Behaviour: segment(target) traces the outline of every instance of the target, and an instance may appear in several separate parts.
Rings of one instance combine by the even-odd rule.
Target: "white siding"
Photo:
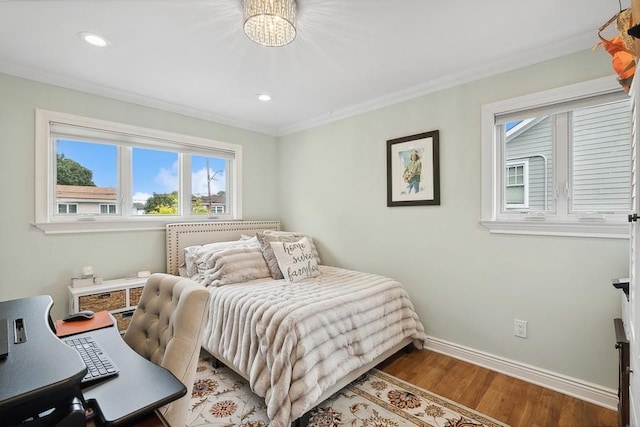
[[[572,211],[600,211],[625,212],[630,209],[630,153],[629,146],[631,125],[630,124],[629,104],[627,100],[614,103],[580,109],[573,112],[573,136]]]
[[[533,121],[530,126],[516,133],[512,137],[508,137],[505,150],[506,160],[529,159],[529,210],[541,211],[548,210],[553,210],[553,182],[552,178],[553,164],[553,129],[551,116]],[[546,198],[547,202],[545,210],[545,164],[546,162],[547,184]]]
[[[570,212],[628,212],[630,208],[630,153],[629,146],[631,125],[628,100],[579,109],[570,113],[571,168],[570,175]],[[533,120],[528,125],[506,137],[505,161],[529,158],[529,210],[545,210],[544,159],[546,159],[547,185],[547,198],[546,211],[554,211],[553,143],[554,133],[553,115]]]

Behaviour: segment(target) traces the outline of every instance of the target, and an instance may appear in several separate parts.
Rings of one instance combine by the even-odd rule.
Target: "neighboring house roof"
[[[117,193],[116,188],[110,187],[79,186],[72,185],[56,185],[57,198],[62,199],[93,200],[110,200],[117,201]]]
[[[506,143],[513,141],[516,137],[526,132],[532,128],[546,118],[548,116],[543,116],[537,118],[520,120],[512,122],[506,124],[507,129],[506,132]]]
[[[215,204],[225,204],[225,196],[223,195],[211,195],[211,197],[209,201],[209,196],[205,196],[199,197],[202,201],[203,203],[208,204],[206,203]]]

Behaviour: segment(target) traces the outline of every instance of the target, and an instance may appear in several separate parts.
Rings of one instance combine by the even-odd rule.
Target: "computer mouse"
[[[64,318],[63,321],[67,322],[85,320],[93,318],[95,313],[93,311],[89,310],[85,310],[74,313],[73,313]]]

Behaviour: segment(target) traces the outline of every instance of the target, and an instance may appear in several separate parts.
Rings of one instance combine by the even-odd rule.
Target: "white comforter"
[[[288,285],[284,280],[255,281],[212,288],[209,321],[204,330],[203,347],[214,355],[219,355],[247,378],[253,391],[265,399],[271,427],[284,427],[313,407],[322,393],[351,371],[369,362],[407,337],[412,338],[415,346],[421,349],[426,341],[424,329],[403,287],[397,282],[386,277],[321,265],[321,273],[319,277]]]

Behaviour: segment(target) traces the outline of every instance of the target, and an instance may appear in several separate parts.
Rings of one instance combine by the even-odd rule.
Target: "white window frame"
[[[517,167],[522,166],[523,170],[523,183],[522,185],[524,194],[523,203],[507,203],[506,198],[505,199],[505,209],[525,209],[529,208],[529,162],[528,160],[511,160],[505,162],[505,169],[512,167]],[[504,187],[507,188],[507,184],[506,180],[507,178],[506,174],[504,178],[505,180]]]
[[[173,222],[201,222],[207,220],[242,220],[242,145],[235,144],[102,120],[40,109],[35,110],[35,219],[33,225],[48,234],[111,231],[144,230],[164,230],[167,224]],[[201,215],[193,215],[185,209],[177,215],[165,216],[155,215],[133,216],[128,208],[129,203],[122,203],[123,211],[119,215],[65,216],[53,211],[55,204],[55,156],[56,152],[51,135],[51,123],[59,123],[107,131],[157,141],[159,148],[192,151],[198,154],[216,156],[215,151],[223,150],[234,153],[234,159],[227,172],[229,193],[226,197],[231,214],[216,218],[208,218]],[[185,207],[191,205],[191,166],[187,156],[181,159],[181,175],[179,193],[181,195],[180,206]],[[126,199],[130,199],[130,195],[122,195]],[[122,178],[130,180],[130,176]]]
[[[501,199],[501,189],[497,186],[503,184],[504,164],[502,160],[503,150],[496,132],[496,116],[528,109],[547,106],[591,96],[609,94],[622,91],[614,76],[597,79],[484,105],[481,109],[481,165],[482,169],[481,184],[481,223],[492,233],[618,238],[628,239],[630,230],[625,214],[571,215],[552,215],[541,212],[532,212],[524,214],[512,215],[502,212]],[[569,165],[565,154],[558,152],[554,164]],[[555,211],[561,211],[564,207],[560,197]],[[563,188],[555,188],[556,193],[563,192]]]

